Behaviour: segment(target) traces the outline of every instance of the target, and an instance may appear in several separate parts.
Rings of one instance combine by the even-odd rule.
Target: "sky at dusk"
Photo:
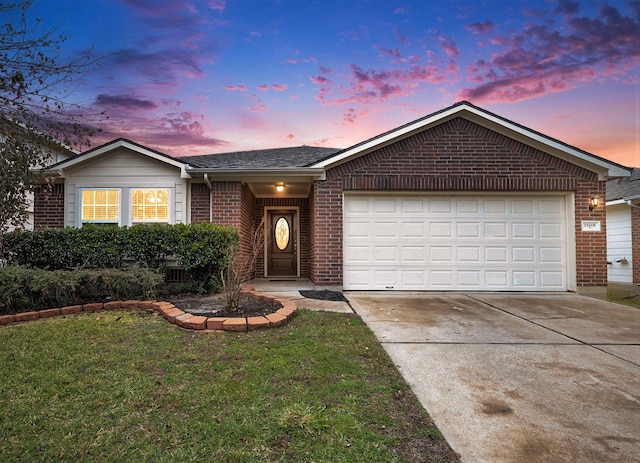
[[[463,100],[599,156],[630,166],[640,166],[640,1],[430,0],[35,0],[29,16],[42,18],[45,25],[70,34],[62,49],[69,56],[92,49],[92,57],[101,56],[100,63],[78,81],[70,98],[110,115],[100,126],[103,132],[94,139],[94,146],[120,136],[175,156],[306,145],[344,148]]]

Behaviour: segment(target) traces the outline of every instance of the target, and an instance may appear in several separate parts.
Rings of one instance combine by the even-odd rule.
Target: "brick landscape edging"
[[[0,316],[0,326],[63,315],[120,310],[142,310],[157,313],[170,323],[186,330],[207,331],[224,331],[241,332],[281,326],[294,316],[297,312],[297,308],[294,302],[253,291],[246,291],[257,296],[276,300],[281,303],[283,307],[272,313],[265,316],[241,317],[209,317],[194,315],[183,311],[171,303],[163,301],[146,301],[136,300],[116,301],[78,305]]]

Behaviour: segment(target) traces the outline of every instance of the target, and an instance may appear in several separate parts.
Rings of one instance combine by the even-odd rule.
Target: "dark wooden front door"
[[[269,211],[268,218],[267,243],[267,273],[269,277],[276,276],[297,276],[297,245],[296,212],[290,211]]]

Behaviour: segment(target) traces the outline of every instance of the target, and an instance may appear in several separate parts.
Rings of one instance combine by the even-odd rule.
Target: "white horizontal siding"
[[[130,200],[130,190],[136,188],[161,188],[169,190],[171,198],[171,223],[185,223],[187,219],[187,180],[180,177],[180,169],[131,151],[125,148],[120,148],[106,155],[79,165],[75,168],[68,169],[65,173],[65,226],[79,226],[80,222],[79,211],[80,190],[84,189],[99,188],[116,188],[121,190],[121,225],[131,225],[129,206]]]
[[[631,224],[631,209],[625,204],[621,204],[607,207],[607,259],[610,263],[608,266],[608,280],[613,282],[632,283],[632,257]]]

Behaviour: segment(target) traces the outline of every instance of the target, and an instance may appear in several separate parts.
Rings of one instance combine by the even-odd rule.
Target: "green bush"
[[[220,291],[221,287],[220,275],[222,270],[228,267],[229,248],[237,245],[239,241],[239,234],[231,227],[220,226],[209,223],[202,223],[195,225],[184,225],[180,224],[173,226],[172,250],[178,265],[184,268],[195,291],[204,293]]]
[[[163,276],[152,270],[138,267],[131,267],[124,269],[107,269],[93,270],[83,269],[67,271],[63,270],[50,271],[41,269],[33,269],[19,266],[0,268],[0,314],[13,313],[109,300],[121,300],[153,297],[154,292],[163,286]]]
[[[124,228],[87,224],[81,228],[47,229],[32,231],[16,231],[6,234],[4,238],[3,249],[4,259],[11,264],[51,270],[70,269],[82,267],[95,268],[119,268],[122,264],[125,251],[126,232]]]
[[[139,265],[150,268],[161,269],[165,266],[167,258],[172,254],[172,248],[173,226],[156,224],[148,226],[136,226],[126,229],[126,250],[127,258],[132,260]]]
[[[173,257],[185,271],[188,279],[184,286],[191,291],[204,293],[220,291],[220,272],[228,266],[229,248],[238,245],[239,235],[233,228],[206,223],[192,225],[162,225],[123,227],[85,225],[81,228],[47,229],[32,231],[16,231],[3,235],[0,262],[12,266],[22,266],[36,269],[57,270],[122,268],[131,264],[163,272],[168,257]]]

